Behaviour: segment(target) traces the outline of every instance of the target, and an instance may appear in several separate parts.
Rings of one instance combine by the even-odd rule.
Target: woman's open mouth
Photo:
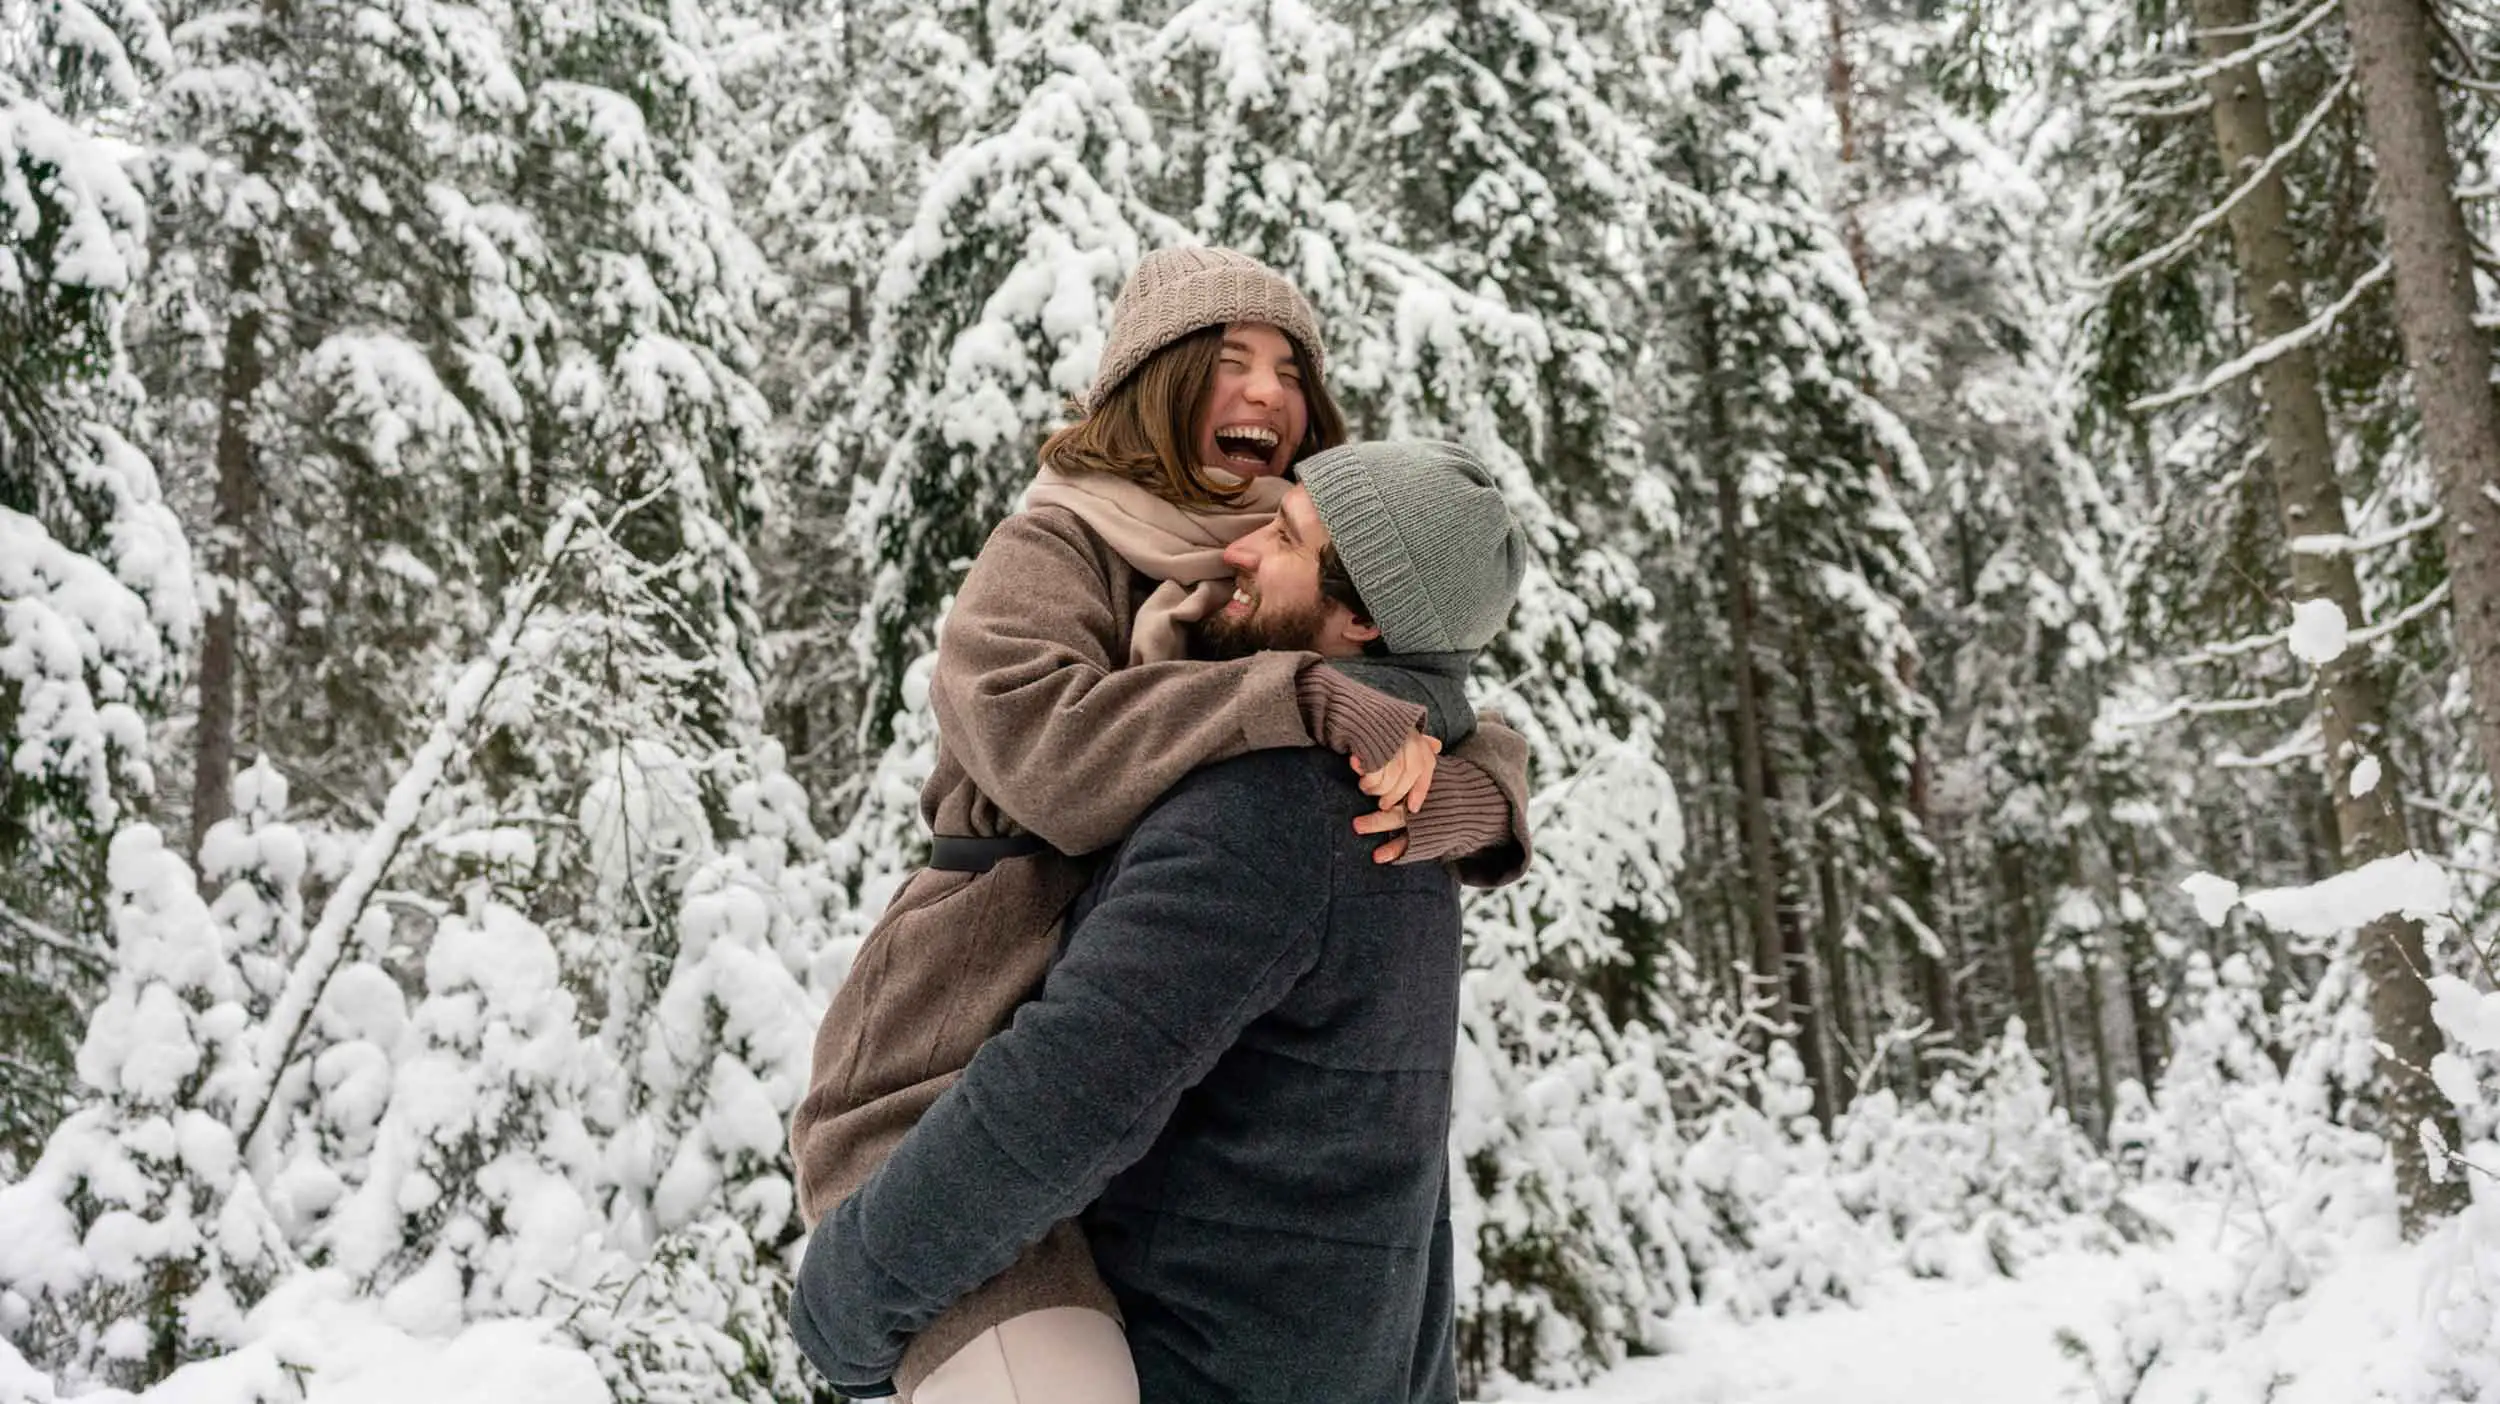
[[[1269,467],[1280,436],[1274,429],[1256,425],[1226,425],[1215,430],[1214,441],[1225,466],[1255,471]]]

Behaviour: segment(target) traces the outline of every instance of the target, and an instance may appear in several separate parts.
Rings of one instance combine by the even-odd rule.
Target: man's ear
[[[1342,604],[1331,601],[1324,630],[1328,636],[1359,649],[1380,637],[1380,631],[1370,618],[1356,614]]]

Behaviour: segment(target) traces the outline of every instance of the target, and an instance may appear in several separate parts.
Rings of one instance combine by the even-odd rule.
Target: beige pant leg
[[[980,1334],[935,1369],[912,1396],[911,1404],[1139,1404],[1139,1387],[1121,1326],[1110,1316],[1086,1307],[1056,1307],[1020,1314]]]

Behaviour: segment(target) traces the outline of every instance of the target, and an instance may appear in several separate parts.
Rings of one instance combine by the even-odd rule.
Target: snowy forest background
[[[1468,1387],[1569,1383],[1670,1343],[1676,1318],[1846,1305],[1883,1277],[2012,1274],[2043,1251],[2159,1240],[2169,1203],[2213,1205],[2243,1270],[2074,1327],[2075,1368],[2105,1398],[2155,1398],[2164,1374],[2227,1358],[2250,1377],[2355,1245],[2408,1243],[2419,1310],[2373,1379],[2391,1400],[2500,1399],[2499,807],[2475,704],[2500,715],[2500,417],[2487,384],[2500,266],[2500,11],[2483,0],[1461,0],[0,0],[0,1229],[0,1396],[277,1401],[432,1341],[536,1399],[800,1400],[811,1388],[780,1321],[799,1234],[783,1141],[819,1010],[923,841],[913,803],[932,739],[921,680],[945,596],[1093,368],[1112,295],[1144,249],[1207,240],[1264,257],[1311,293],[1357,437],[1452,436],[1485,454],[1541,552],[1510,631],[1475,681],[1533,742],[1540,861],[1524,884],[1473,899],[1456,1158]],[[2441,104],[2403,140],[2404,75]]]

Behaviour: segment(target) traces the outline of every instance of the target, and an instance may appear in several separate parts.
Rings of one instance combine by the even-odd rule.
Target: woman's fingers
[[[1419,782],[1428,780],[1440,745],[1438,739],[1423,733],[1417,733],[1407,738],[1397,753],[1364,779],[1361,789],[1381,799],[1383,809],[1393,804],[1408,804],[1409,794]]]
[[[1396,862],[1407,850],[1409,839],[1403,831],[1407,822],[1407,811],[1401,807],[1393,807],[1355,816],[1352,822],[1356,831],[1367,836],[1388,833],[1394,836],[1374,849],[1373,862],[1383,864]]]
[[[1422,758],[1419,773],[1412,785],[1405,801],[1405,807],[1411,811],[1419,811],[1424,806],[1433,778],[1437,771],[1437,757],[1442,748],[1439,738],[1426,737],[1430,744],[1430,752]]]

